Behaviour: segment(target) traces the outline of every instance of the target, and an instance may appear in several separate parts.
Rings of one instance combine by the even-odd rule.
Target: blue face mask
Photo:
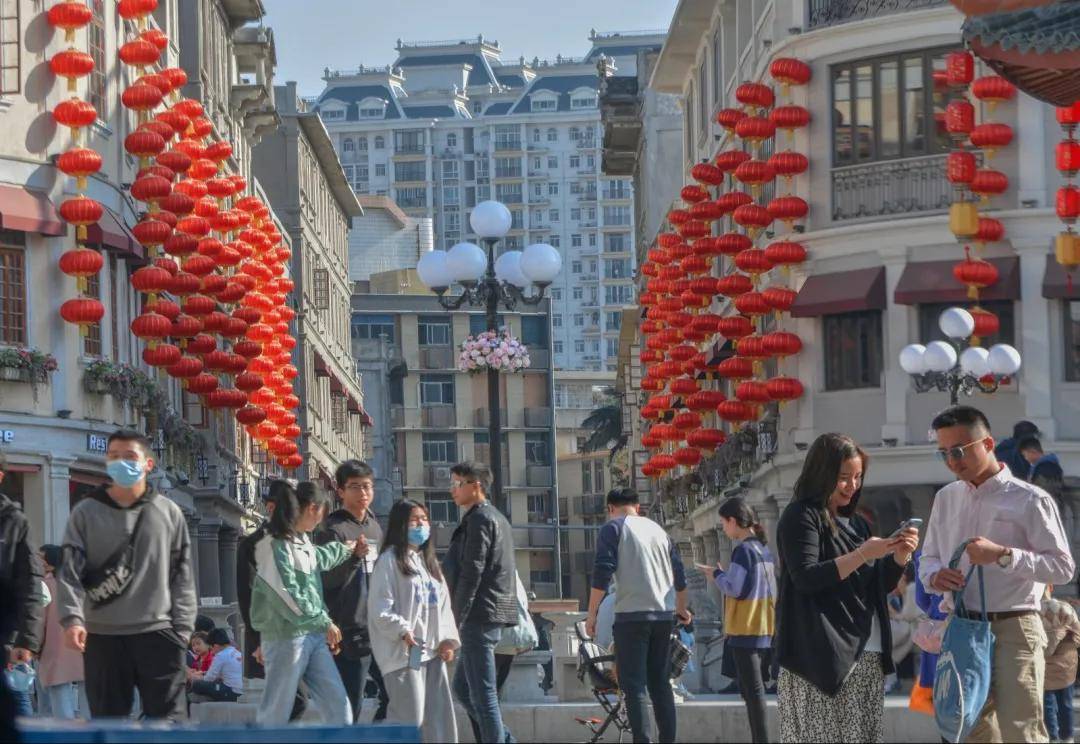
[[[106,463],[106,471],[108,476],[116,485],[126,488],[130,488],[143,479],[145,463],[140,460],[113,460]]]
[[[408,531],[408,540],[411,545],[418,547],[427,542],[430,536],[430,526],[426,524],[410,527]]]

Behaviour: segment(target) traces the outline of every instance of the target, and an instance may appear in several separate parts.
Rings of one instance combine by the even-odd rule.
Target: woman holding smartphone
[[[374,657],[381,671],[389,698],[387,721],[419,726],[423,742],[457,742],[457,731],[450,683],[446,665],[452,661],[460,642],[450,603],[449,592],[435,555],[428,514],[423,504],[405,499],[394,504],[389,515],[388,526],[372,573],[368,601],[368,619]]]

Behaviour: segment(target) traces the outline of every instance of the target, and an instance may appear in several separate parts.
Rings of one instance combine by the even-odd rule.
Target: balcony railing
[[[409,155],[424,154],[426,150],[425,145],[421,143],[422,144],[396,144],[394,151],[395,155]]]
[[[946,177],[946,154],[839,167],[832,170],[832,215],[834,221],[873,217],[910,215],[920,213],[947,211],[952,199],[952,188]]]
[[[455,408],[451,405],[426,405],[421,407],[421,426],[428,428],[446,428],[456,426],[456,421]]]
[[[947,5],[949,0],[809,0],[808,29],[811,29],[884,16],[908,10],[916,10]]]
[[[420,364],[421,368],[426,369],[450,369],[454,367],[455,357],[454,348],[450,346],[421,346],[419,350]]]

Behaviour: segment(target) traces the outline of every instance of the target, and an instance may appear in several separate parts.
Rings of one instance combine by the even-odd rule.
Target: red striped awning
[[[0,228],[22,232],[37,233],[50,236],[64,236],[67,232],[67,225],[60,216],[57,210],[47,195],[39,191],[16,185],[0,185]]]

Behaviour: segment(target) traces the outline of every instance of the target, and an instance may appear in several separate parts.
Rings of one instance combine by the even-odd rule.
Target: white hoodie
[[[414,576],[406,576],[400,570],[392,547],[381,554],[376,561],[371,575],[368,599],[368,622],[374,658],[383,674],[408,667],[408,650],[401,637],[407,632],[411,632],[415,640],[424,644],[422,661],[426,662],[436,657],[438,646],[445,640],[452,640],[455,650],[461,645],[450,602],[449,591],[444,579],[436,580],[430,575],[420,555],[414,551],[409,551],[406,561],[415,572]]]

